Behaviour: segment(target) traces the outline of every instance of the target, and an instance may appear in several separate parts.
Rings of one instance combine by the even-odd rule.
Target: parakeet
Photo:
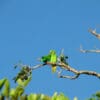
[[[57,56],[55,50],[50,50],[50,54],[49,52],[50,56],[51,54],[50,61],[52,64],[52,72],[54,73],[56,71],[56,67],[58,66],[55,65],[57,61]]]
[[[56,70],[56,66],[55,65],[57,61],[57,56],[55,50],[50,50],[49,54],[45,56],[42,56],[40,60],[42,61],[40,62],[46,63],[48,62],[52,63],[52,72],[55,72]]]

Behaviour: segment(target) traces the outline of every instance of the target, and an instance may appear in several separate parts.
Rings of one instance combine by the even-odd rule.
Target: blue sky
[[[20,60],[25,64],[27,64],[33,66],[40,63],[36,59],[48,53],[50,49],[55,49],[59,55],[61,49],[64,48],[65,52],[65,54],[69,56],[69,64],[73,67],[79,70],[91,70],[99,72],[100,68],[100,62],[99,64],[100,55],[98,54],[84,54],[79,52],[80,45],[84,45],[82,46],[87,49],[91,49],[95,47],[100,48],[100,44],[99,46],[100,41],[94,37],[89,33],[88,32],[88,28],[97,28],[97,31],[100,32],[100,19],[99,21],[100,15],[99,11],[100,7],[100,1],[98,0],[27,0],[1,0],[0,3],[0,61],[0,78],[7,77],[11,80],[12,88],[14,85],[14,81],[13,83],[12,78],[15,74],[16,76],[16,72],[13,68],[13,64],[17,64]],[[32,81],[27,88],[26,93],[43,93],[48,95],[52,95],[55,92],[62,92],[72,98],[76,96],[80,99],[78,100],[83,100],[87,98],[100,89],[99,85],[100,81],[100,80],[94,77],[83,75],[81,75],[77,80],[61,79],[57,78],[57,75],[51,73],[51,69],[48,66],[43,68],[33,71],[33,77]],[[70,74],[67,71],[66,74]]]

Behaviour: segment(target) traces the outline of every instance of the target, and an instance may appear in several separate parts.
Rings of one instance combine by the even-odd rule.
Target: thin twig
[[[67,78],[73,80],[71,79],[75,79],[79,77],[79,74],[75,74],[74,76],[70,76],[66,75],[67,76],[61,75],[62,71],[62,70],[59,71],[57,71],[58,77],[59,78]]]
[[[69,71],[74,73],[76,75],[74,76],[60,76],[60,78],[64,78],[75,79],[77,78],[82,74],[96,76],[94,77],[100,78],[100,73],[97,73],[93,71],[86,71],[88,70],[84,71],[86,70],[81,70],[79,71],[69,66],[67,68],[67,65],[63,65],[65,64],[61,65],[60,66],[60,67],[63,66],[63,68],[68,70]]]
[[[65,75],[67,76],[60,75],[59,78],[67,78],[72,80],[78,78],[79,76],[77,73],[75,76],[71,76]]]
[[[99,73],[92,71],[88,71],[82,70],[78,72],[81,74],[85,74],[95,76],[99,78],[100,78],[100,73]]]
[[[62,64],[59,65],[58,63],[58,65],[66,70],[67,70],[74,73],[76,75],[72,77],[73,76],[68,77],[70,76],[61,76],[61,78],[65,78],[74,79],[78,78],[81,74],[89,75],[96,76],[98,78],[100,78],[100,73],[97,73],[93,71],[89,71],[81,70],[79,71],[75,69],[68,65],[62,63]]]
[[[79,50],[84,53],[90,53],[88,52],[95,53],[100,53],[100,50]]]
[[[100,50],[85,50],[81,47],[83,46],[80,46],[80,52],[85,53],[90,53],[88,52],[96,53],[100,53]]]
[[[99,39],[100,39],[100,34],[97,33],[96,30],[89,29],[88,31]]]
[[[42,67],[46,65],[47,64],[41,64],[31,67],[31,70],[34,70]]]

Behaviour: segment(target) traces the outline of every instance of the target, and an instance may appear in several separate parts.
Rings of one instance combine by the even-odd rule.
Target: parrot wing
[[[49,61],[50,61],[51,56],[49,55],[45,56],[42,56],[41,58],[41,62],[45,63]]]
[[[57,56],[55,51],[54,50],[50,50],[50,53],[51,57],[50,61],[52,64],[52,71],[53,73],[56,72],[56,65],[53,64],[56,64],[57,60]]]

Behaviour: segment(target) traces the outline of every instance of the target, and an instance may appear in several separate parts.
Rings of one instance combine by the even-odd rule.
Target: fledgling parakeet
[[[50,53],[49,53],[51,56],[50,61],[52,64],[52,72],[54,73],[56,71],[56,67],[58,66],[55,65],[57,61],[57,56],[55,50],[50,50]]]

